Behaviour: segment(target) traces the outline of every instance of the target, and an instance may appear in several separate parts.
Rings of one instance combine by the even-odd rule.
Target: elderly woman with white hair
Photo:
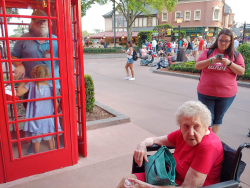
[[[148,138],[141,142],[137,147],[134,153],[135,162],[141,167],[144,158],[148,163],[146,147],[154,144],[163,145],[170,147],[176,147],[173,155],[176,161],[176,177],[175,181],[180,187],[187,188],[198,188],[204,186],[215,184],[220,182],[220,175],[222,167],[223,156],[224,154],[222,144],[219,138],[212,131],[209,127],[211,124],[211,113],[205,105],[198,101],[189,101],[184,103],[181,107],[179,107],[176,113],[176,120],[181,129],[164,136]],[[165,187],[170,188],[176,186],[156,186],[145,183],[145,173],[131,174],[129,177],[123,178],[118,187],[132,188],[137,187],[150,188]],[[124,183],[127,178],[134,185],[128,186]]]

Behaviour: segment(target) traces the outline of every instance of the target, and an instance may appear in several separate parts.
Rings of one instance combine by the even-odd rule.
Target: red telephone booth
[[[2,183],[72,165],[77,163],[78,159],[78,150],[85,158],[87,154],[86,135],[85,100],[83,60],[81,26],[81,16],[80,1],[74,0],[0,0],[0,59],[1,63],[0,72],[0,183]]]

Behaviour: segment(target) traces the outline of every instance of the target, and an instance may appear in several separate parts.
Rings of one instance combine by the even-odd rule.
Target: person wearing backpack
[[[127,62],[125,68],[127,73],[127,77],[124,78],[124,79],[132,81],[133,80],[135,80],[133,66],[134,61],[133,57],[133,53],[134,49],[131,41],[127,41],[128,49],[127,51],[123,50],[122,51],[127,54]],[[132,77],[129,76],[129,72],[128,68],[130,68]]]
[[[187,36],[187,40],[186,38],[188,45],[187,43],[187,47],[186,50],[185,55],[187,59],[187,61],[189,61],[189,57],[193,49],[192,42],[191,44],[190,38],[191,37]]]
[[[224,29],[220,31],[220,32],[214,44],[211,45],[209,49],[205,49],[198,58],[195,65],[195,68],[202,71],[197,89],[198,93],[198,99],[207,106],[210,111],[212,115],[212,124],[211,124],[213,132],[217,134],[223,119],[224,115],[234,100],[235,99],[238,88],[236,79],[237,75],[243,75],[245,71],[245,67],[244,60],[241,54],[234,49],[234,39],[232,31],[228,29]]]

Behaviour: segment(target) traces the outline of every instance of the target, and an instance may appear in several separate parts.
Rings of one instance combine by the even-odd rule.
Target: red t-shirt
[[[171,45],[170,41],[169,43],[168,41],[167,46],[168,48],[172,48]]]
[[[168,135],[168,140],[175,146],[174,157],[176,161],[176,176],[175,180],[177,184],[181,186],[185,178],[187,172],[190,167],[195,170],[199,172],[207,175],[206,179],[203,186],[215,184],[220,182],[220,173],[221,173],[223,157],[224,153],[221,141],[212,131],[209,127],[210,134],[203,137],[201,142],[195,146],[189,146],[184,139],[180,129]]]
[[[202,94],[210,96],[223,97],[231,97],[235,95],[236,95],[238,89],[237,84],[236,77],[237,75],[228,67],[222,65],[224,64],[218,63],[216,64],[212,64],[202,70],[202,75],[201,73],[200,81],[198,84],[197,91]],[[236,62],[235,62],[234,55],[232,61],[240,66],[245,67],[244,60],[241,54],[239,52]],[[198,57],[197,62],[200,61],[208,59],[207,54],[209,49],[207,49],[202,52],[200,56]],[[220,53],[216,48],[211,55],[210,54],[209,58],[215,56]],[[229,59],[229,55],[224,55],[224,59],[225,58]]]
[[[148,44],[146,49],[149,50],[153,49],[152,48],[152,44]]]
[[[204,40],[202,38],[199,43],[199,51],[203,51],[204,49]]]
[[[183,46],[184,47],[186,47],[186,43],[184,41]]]

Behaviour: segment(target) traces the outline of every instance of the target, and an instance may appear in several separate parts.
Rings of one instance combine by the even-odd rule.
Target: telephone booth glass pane
[[[5,13],[14,16],[7,16],[5,21],[4,17],[0,17],[0,37],[4,37],[7,32],[7,40],[0,40],[0,48],[5,89],[5,96],[7,104],[9,127],[9,131],[12,148],[12,159],[23,158],[29,154],[64,148],[64,137],[62,99],[61,90],[60,64],[57,13],[57,5],[55,1],[51,2],[48,6],[47,0],[39,1],[30,1],[16,0],[15,5],[10,0],[5,2]],[[7,31],[6,33],[4,27],[7,26]]]

